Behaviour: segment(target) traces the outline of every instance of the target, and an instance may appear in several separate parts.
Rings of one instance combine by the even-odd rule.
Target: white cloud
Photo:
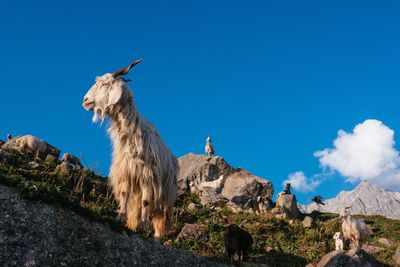
[[[301,192],[305,193],[313,191],[321,182],[322,181],[307,178],[302,171],[298,171],[289,175],[288,179],[283,182],[283,186],[287,183],[291,183],[291,186],[295,189]]]
[[[400,190],[400,158],[399,153],[394,147],[394,131],[386,126],[381,121],[375,120],[367,120],[353,128],[353,133],[348,133],[342,130],[338,131],[338,136],[334,141],[334,148],[327,148],[321,151],[314,152],[314,155],[319,158],[320,164],[323,168],[329,168],[339,173],[349,182],[357,182],[361,180],[366,180],[388,189]]]

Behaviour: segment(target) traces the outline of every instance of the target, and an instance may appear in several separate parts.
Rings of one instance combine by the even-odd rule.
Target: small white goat
[[[2,146],[2,149],[8,150],[12,150],[17,151],[22,154],[27,154],[35,157],[41,159],[45,159],[47,155],[51,155],[58,159],[60,152],[57,148],[49,144],[43,140],[31,135],[26,135],[24,136],[18,136],[11,139],[7,141],[7,143]]]
[[[370,234],[367,226],[365,222],[361,220],[358,220],[354,218],[350,215],[348,210],[352,207],[350,206],[351,207],[346,207],[341,210],[340,215],[343,219],[342,226],[343,239],[346,240],[350,239],[354,245],[358,248],[360,248],[365,241],[368,245],[369,244],[370,240]]]
[[[45,154],[47,150],[47,143],[41,139],[35,137],[31,135],[27,135],[23,136],[19,136],[11,139],[3,146],[3,149],[10,150],[15,150],[22,154],[26,154],[26,153],[34,155],[38,157]]]
[[[343,236],[341,232],[336,232],[333,237],[333,238],[335,241],[335,250],[343,250],[344,244]]]
[[[211,136],[209,136],[208,138],[207,136],[206,142],[205,151],[207,155],[213,157],[215,152],[214,150],[214,146],[212,144]]]

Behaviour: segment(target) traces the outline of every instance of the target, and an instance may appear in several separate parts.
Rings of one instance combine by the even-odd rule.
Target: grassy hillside
[[[251,233],[255,241],[250,257],[250,262],[261,263],[268,263],[272,266],[303,266],[307,263],[317,260],[323,255],[334,249],[333,234],[340,229],[341,222],[334,214],[315,214],[316,226],[306,230],[299,221],[279,220],[268,214],[255,215],[244,213],[234,213],[223,207],[206,207],[198,211],[190,211],[187,207],[190,202],[199,203],[199,198],[194,195],[186,195],[177,200],[177,208],[174,215],[171,233],[168,237],[162,241],[165,245],[188,250],[194,254],[201,255],[220,262],[227,262],[222,241],[224,227],[231,223],[235,223],[240,225]],[[0,183],[9,186],[16,188],[25,196],[35,201],[41,201],[62,206],[62,207],[76,212],[83,216],[109,225],[117,231],[125,229],[115,218],[116,204],[107,187],[106,179],[89,170],[65,172],[60,172],[55,170],[56,163],[52,162],[41,163],[39,167],[32,169],[27,165],[29,160],[20,157],[12,164],[0,163]],[[384,247],[376,241],[382,236],[394,241],[394,245],[375,255],[379,261],[388,265],[394,265],[393,256],[396,248],[400,243],[400,221],[391,220],[378,216],[361,217],[372,225],[373,230],[372,245]],[[187,223],[201,224],[205,226],[204,234],[195,241],[185,240],[177,242],[174,241],[183,227]],[[274,252],[266,253],[266,247],[276,248]],[[148,232],[148,237],[152,236]]]

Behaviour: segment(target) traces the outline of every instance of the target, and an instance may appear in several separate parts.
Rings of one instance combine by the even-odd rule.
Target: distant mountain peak
[[[396,192],[382,189],[376,185],[366,181],[362,181],[359,185],[351,191],[342,191],[334,198],[325,201],[325,206],[319,207],[321,212],[339,213],[342,208],[346,206],[352,206],[351,210],[351,214],[372,215],[380,215],[388,218],[400,220],[400,192]],[[313,203],[308,205],[300,205],[300,209],[305,212],[308,213],[318,209],[317,204]]]

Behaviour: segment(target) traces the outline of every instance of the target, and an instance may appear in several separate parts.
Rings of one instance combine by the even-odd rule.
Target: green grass
[[[41,201],[46,203],[59,205],[66,209],[73,211],[87,218],[105,223],[118,231],[124,228],[115,218],[116,204],[107,186],[107,182],[105,178],[95,174],[93,171],[87,169],[80,171],[61,172],[55,170],[55,166],[44,163],[39,168],[32,170],[26,168],[27,159],[19,157],[17,162],[13,164],[8,164],[0,163],[0,183],[15,188],[22,193],[23,196],[33,201]]]
[[[226,209],[218,210],[213,210],[207,207],[199,211],[188,211],[187,206],[181,206],[183,212],[179,220],[173,223],[173,233],[165,243],[170,246],[186,249],[195,254],[204,256],[217,261],[227,263],[229,259],[225,258],[224,248],[222,243],[224,228],[232,223],[240,225],[252,234],[254,241],[253,248],[250,254],[250,261],[256,263],[267,263],[271,266],[302,266],[319,259],[327,253],[334,250],[334,242],[332,238],[335,232],[340,231],[341,227],[341,220],[334,214],[312,214],[316,220],[315,227],[306,229],[302,226],[301,221],[294,221],[290,224],[288,220],[277,219],[269,214],[260,214],[234,213]],[[385,251],[375,255],[378,260],[388,266],[394,266],[393,256],[397,247],[400,243],[400,222],[384,218],[380,216],[358,216],[373,226],[372,245],[383,247],[377,240],[381,237],[385,237],[395,242],[393,246],[385,248]],[[198,223],[206,225],[206,229],[203,239],[198,241],[173,242],[176,236],[185,223]],[[265,252],[267,247],[275,248],[275,252],[269,253]],[[194,196],[185,196],[184,198],[194,199]]]
[[[295,221],[291,223],[287,220],[279,220],[268,214],[257,215],[244,213],[234,213],[222,205],[216,208],[206,207],[198,211],[187,210],[188,203],[200,203],[199,197],[192,194],[187,194],[180,197],[176,204],[180,212],[174,213],[170,235],[162,241],[165,245],[186,250],[219,262],[228,263],[223,244],[223,236],[224,228],[232,223],[238,224],[252,234],[254,243],[250,256],[250,261],[256,263],[267,263],[271,266],[303,266],[308,263],[319,259],[325,254],[334,250],[333,234],[341,229],[341,221],[333,214],[314,214],[316,221],[316,226],[309,229],[303,228],[300,221]],[[35,201],[40,201],[57,205],[91,219],[108,225],[117,231],[126,230],[115,218],[117,206],[108,188],[106,178],[102,177],[87,169],[80,171],[61,172],[55,171],[56,162],[42,162],[40,167],[34,170],[30,170],[24,167],[29,160],[19,156],[17,161],[12,164],[0,163],[0,183],[18,189],[25,197]],[[394,245],[375,255],[380,262],[390,266],[394,265],[393,257],[395,250],[400,243],[400,222],[384,218],[380,216],[359,217],[371,224],[373,229],[372,244],[381,247],[385,247],[377,242],[378,238],[385,237],[394,241]],[[197,223],[205,225],[205,233],[199,240],[193,241],[186,240],[179,242],[174,241],[181,230],[186,223]],[[268,253],[264,250],[268,247],[275,248],[275,252]],[[147,233],[147,237],[151,237],[151,233]]]

